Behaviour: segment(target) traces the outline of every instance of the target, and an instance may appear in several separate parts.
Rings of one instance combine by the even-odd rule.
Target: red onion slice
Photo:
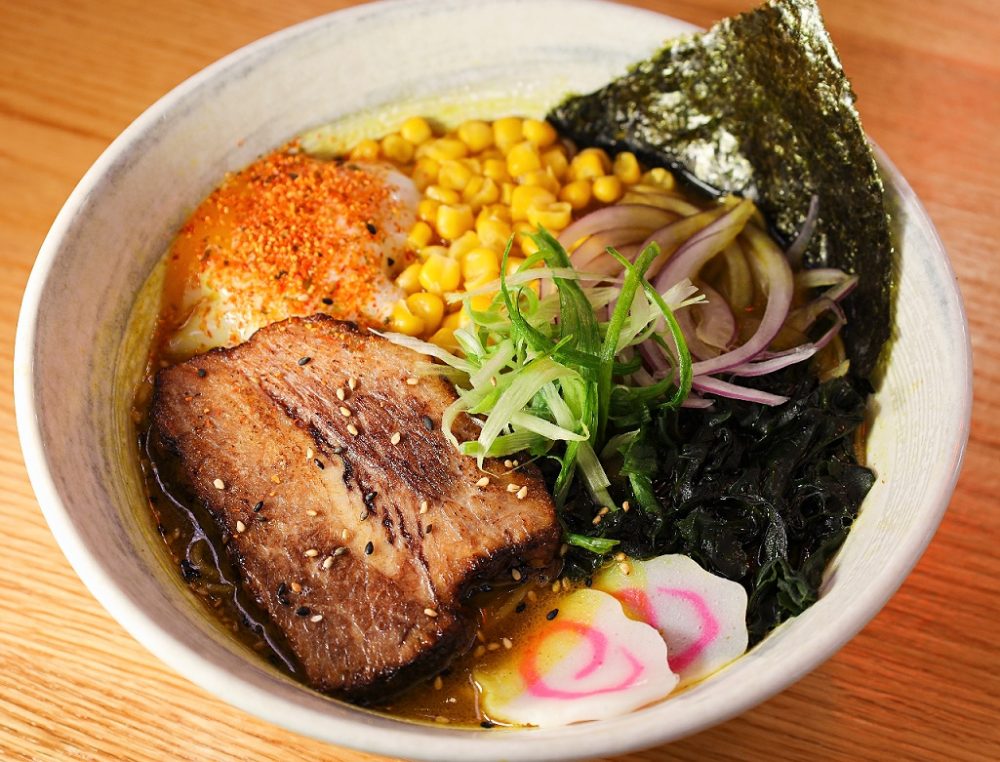
[[[728,304],[721,294],[706,284],[699,283],[699,289],[707,296],[707,301],[691,307],[700,319],[697,323],[695,330],[695,336],[704,343],[719,350],[727,350],[737,334],[737,327],[735,318]],[[714,351],[713,356],[720,353]]]
[[[786,251],[786,257],[792,267],[799,268],[803,255],[811,240],[818,221],[819,205],[819,196],[814,194],[811,198],[807,214],[801,229],[793,242]]]
[[[712,377],[696,377],[692,384],[692,388],[700,392],[772,406],[780,405],[788,401],[787,397],[728,383]]]
[[[648,231],[662,226],[673,218],[673,214],[661,209],[644,205],[628,204],[619,204],[597,210],[572,223],[559,234],[558,241],[567,249],[580,239],[594,234],[618,228],[634,228],[645,227]]]

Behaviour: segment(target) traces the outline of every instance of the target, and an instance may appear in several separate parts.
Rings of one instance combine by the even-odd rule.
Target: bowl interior
[[[275,671],[221,633],[178,578],[148,517],[137,471],[128,402],[144,361],[154,297],[137,297],[181,222],[222,176],[306,129],[352,114],[377,110],[381,123],[393,128],[408,113],[433,113],[447,120],[474,113],[488,117],[514,112],[541,115],[565,93],[597,87],[688,25],[665,17],[616,5],[568,0],[493,0],[485,2],[408,0],[360,7],[309,22],[247,47],[189,80],[150,109],[114,143],[79,184],[45,241],[26,293],[18,332],[15,368],[18,422],[29,472],[41,506],[64,552],[93,593],[138,640],[188,678],[250,713],[328,741],[389,755],[425,759],[560,759],[608,754],[674,739],[734,715],[783,688],[831,655],[873,616],[902,581],[930,539],[950,496],[965,441],[971,400],[969,348],[962,308],[946,256],[922,207],[886,157],[881,157],[899,228],[898,295],[892,356],[879,385],[868,455],[880,477],[830,574],[822,600],[721,673],[668,701],[622,718],[561,729],[481,733],[403,723],[319,696]],[[545,29],[545,45],[537,45],[529,29]],[[932,373],[923,372],[927,357],[939,358]]]

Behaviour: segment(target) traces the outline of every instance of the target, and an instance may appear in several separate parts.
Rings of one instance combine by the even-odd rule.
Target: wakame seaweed
[[[792,396],[790,403],[777,407],[719,398],[711,411],[651,409],[638,437],[622,446],[622,467],[613,489],[636,495],[631,509],[609,512],[597,526],[592,523],[595,509],[581,494],[568,502],[563,518],[568,531],[583,535],[618,539],[615,549],[640,559],[672,552],[690,556],[711,572],[742,583],[749,595],[747,622],[751,644],[759,641],[776,625],[815,603],[825,565],[842,543],[874,478],[872,471],[857,464],[853,451],[855,433],[864,420],[865,402],[869,389],[864,381],[841,378],[821,383],[800,369],[791,369],[759,382],[770,391]],[[566,558],[568,572],[584,577],[603,561],[600,556],[573,547]],[[636,491],[635,474],[640,474],[641,487]]]
[[[592,94],[569,98],[548,115],[553,124],[582,145],[598,145],[613,150],[632,150],[652,164],[671,167],[701,186],[753,197],[778,237],[789,244],[802,227],[813,195],[819,198],[818,226],[803,259],[807,267],[835,267],[860,275],[858,290],[844,305],[848,321],[843,332],[853,375],[868,378],[889,335],[891,323],[891,243],[880,175],[854,106],[855,98],[814,0],[775,0],[755,10],[720,22],[706,33],[679,37],[620,78]]]

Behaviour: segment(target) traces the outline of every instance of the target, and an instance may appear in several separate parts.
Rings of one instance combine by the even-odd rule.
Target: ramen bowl
[[[554,760],[608,755],[671,741],[732,717],[785,688],[832,655],[876,614],[902,582],[928,544],[951,497],[968,433],[971,398],[970,346],[960,298],[946,254],[921,204],[886,156],[879,154],[897,229],[896,302],[891,353],[877,379],[867,456],[878,477],[842,550],[831,563],[820,600],[727,668],[678,695],[627,715],[555,729],[465,729],[414,723],[367,711],[316,693],[272,667],[221,629],[182,581],[153,525],[143,490],[130,414],[132,394],[146,360],[156,296],[147,285],[178,227],[223,176],[308,129],[337,120],[349,132],[395,127],[407,114],[431,114],[447,121],[474,114],[486,119],[510,113],[541,115],[568,92],[594,89],[661,45],[664,39],[691,28],[678,20],[618,5],[574,0],[405,0],[366,5],[322,17],[261,40],[209,67],[161,99],[126,130],[89,170],[63,208],[40,250],[22,305],[16,343],[15,380],[18,427],[33,488],[58,544],[91,592],[131,634],[164,662],[211,693],[255,716],[318,739],[379,754],[425,760]],[[544,45],[523,32],[545,29]]]

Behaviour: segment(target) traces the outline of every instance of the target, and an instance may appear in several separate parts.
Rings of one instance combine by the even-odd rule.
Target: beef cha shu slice
[[[204,502],[230,540],[227,547],[241,571],[243,581],[288,640],[308,683],[319,690],[357,700],[381,698],[443,668],[453,655],[467,647],[475,631],[473,612],[463,609],[463,599],[475,584],[510,574],[512,568],[541,569],[554,563],[560,534],[553,504],[537,471],[531,466],[510,474],[497,460],[486,461],[490,484],[476,486],[483,476],[474,459],[459,454],[440,431],[441,413],[456,397],[450,383],[438,377],[422,377],[416,385],[406,384],[421,356],[348,323],[318,316],[291,319],[263,328],[242,346],[210,352],[158,372],[151,416],[158,447],[176,457],[193,496]],[[456,427],[460,440],[476,438],[476,423],[463,416]],[[506,488],[512,482],[529,489],[523,500]]]

